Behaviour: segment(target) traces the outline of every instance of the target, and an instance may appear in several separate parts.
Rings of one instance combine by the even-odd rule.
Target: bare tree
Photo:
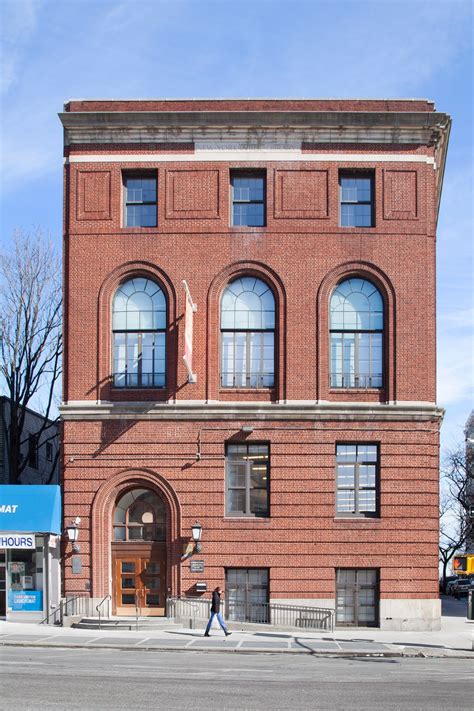
[[[446,454],[441,479],[443,493],[440,506],[440,531],[439,554],[442,567],[442,587],[444,591],[448,565],[455,553],[461,550],[473,534],[473,520],[470,516],[471,491],[473,490],[473,480],[472,451],[461,445]]]
[[[6,433],[6,445],[11,483],[21,483],[21,476],[28,463],[28,457],[22,455],[30,437],[25,428],[27,408],[39,410],[43,419],[37,421],[36,439],[40,447],[57,437],[58,428],[55,410],[55,387],[61,372],[62,339],[61,264],[52,242],[38,229],[30,234],[17,229],[14,233],[8,250],[0,253],[0,286],[1,364],[0,373],[2,386],[9,401],[10,416],[6,418],[3,407],[3,426]],[[59,451],[57,447],[48,480],[50,482],[56,467]]]

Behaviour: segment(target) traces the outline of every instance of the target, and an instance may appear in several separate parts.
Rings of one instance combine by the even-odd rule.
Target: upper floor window
[[[336,470],[337,486],[336,509],[338,515],[352,515],[375,516],[377,512],[378,458],[378,448],[376,444],[348,444],[336,444]]]
[[[154,281],[138,276],[122,284],[117,290],[114,297],[112,322],[113,330],[113,368],[114,386],[119,387],[144,388],[165,386],[166,336],[167,314],[166,301],[163,291]]]
[[[381,388],[383,384],[383,329],[384,325],[383,302],[379,291],[371,282],[360,278],[350,278],[340,283],[334,291],[330,301],[330,346],[331,350],[330,383],[332,387],[353,388]]]
[[[265,174],[257,171],[231,171],[231,178],[232,202],[232,226],[250,226],[254,227],[265,226],[266,222],[265,189]]]
[[[147,173],[141,174],[124,174],[124,226],[129,227],[155,227],[157,224],[157,181],[154,175]]]
[[[228,443],[226,451],[226,514],[242,516],[269,516],[269,444],[255,444],[251,443],[233,444]]]
[[[226,387],[264,388],[274,386],[275,324],[275,300],[272,292],[266,283],[254,277],[241,277],[231,282],[224,291],[221,304],[221,386]]]
[[[374,227],[373,179],[373,174],[365,172],[345,172],[340,172],[339,178],[340,186],[340,225],[344,227]]]
[[[140,488],[129,491],[120,498],[116,505],[113,522],[114,541],[166,541],[166,511],[164,503],[160,497],[150,490]]]
[[[50,462],[52,462],[53,458],[53,446],[51,442],[46,442],[46,460]]]

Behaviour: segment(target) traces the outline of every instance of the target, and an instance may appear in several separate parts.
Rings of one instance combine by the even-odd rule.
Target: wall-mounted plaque
[[[75,574],[81,574],[82,572],[82,564],[81,557],[79,556],[73,556],[72,559],[72,573]]]
[[[202,560],[191,560],[190,563],[190,571],[193,573],[203,573],[204,571],[204,561]]]

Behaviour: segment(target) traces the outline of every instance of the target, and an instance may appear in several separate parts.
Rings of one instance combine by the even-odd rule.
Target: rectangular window
[[[379,571],[375,569],[336,569],[336,624],[347,626],[378,626],[379,590]]]
[[[226,569],[226,616],[229,621],[245,621],[259,623],[267,623],[269,619],[269,569],[236,569]]]
[[[226,448],[226,516],[269,516],[269,478],[270,474],[269,453],[269,444],[228,444]]]
[[[274,333],[269,331],[248,332],[228,331],[222,331],[221,373],[221,383],[223,387],[261,388],[274,387]]]
[[[157,181],[155,176],[149,174],[138,174],[124,175],[124,227],[153,227],[157,226]]]
[[[254,227],[265,226],[266,222],[266,203],[265,199],[266,187],[266,183],[265,174],[257,171],[231,171],[231,178],[232,208],[232,226],[249,226]]]
[[[28,465],[36,470],[38,467],[38,436],[35,434],[29,434],[28,443]]]
[[[53,446],[51,442],[47,442],[46,445],[46,459],[48,462],[52,462],[53,458]]]
[[[351,332],[331,331],[331,372],[330,381],[331,387],[354,388],[381,388],[383,384],[382,366],[383,360],[383,334],[379,332]]]
[[[340,172],[339,178],[340,188],[340,225],[343,227],[374,227],[374,203],[373,199],[374,187],[373,173],[361,172],[345,172]]]
[[[336,479],[337,483],[336,502],[336,515],[378,516],[378,493],[379,465],[378,444],[336,444]]]
[[[166,334],[162,332],[128,332],[114,334],[114,386],[121,388],[165,388],[165,372]]]

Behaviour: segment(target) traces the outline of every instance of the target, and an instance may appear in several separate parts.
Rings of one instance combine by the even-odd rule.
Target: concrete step
[[[101,618],[99,627],[99,617],[92,617],[90,618],[82,618],[71,626],[78,629],[103,630],[137,630],[156,630],[180,626],[173,619],[162,617],[151,618],[149,617],[139,617],[137,622],[136,618],[127,617],[111,618]]]

